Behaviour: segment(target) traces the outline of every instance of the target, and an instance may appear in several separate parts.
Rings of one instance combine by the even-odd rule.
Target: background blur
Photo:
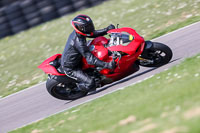
[[[101,3],[106,0],[0,0],[0,39],[9,35],[12,35],[40,24],[48,21],[76,11],[97,5]]]
[[[72,0],[27,0],[23,1],[21,0],[7,5],[1,8],[1,13],[3,12],[1,19],[0,30],[0,34],[10,33],[14,34],[13,31],[20,33],[0,39],[0,98],[27,88],[31,86],[45,81],[47,77],[37,66],[41,64],[44,60],[53,55],[58,53],[62,53],[69,34],[74,30],[70,24],[70,22],[77,14],[86,14],[92,18],[96,29],[101,29],[107,27],[110,23],[115,25],[120,24],[119,27],[132,27],[142,36],[147,40],[157,37],[174,30],[185,26],[195,22],[200,21],[200,0],[169,0],[165,1],[157,0],[111,0],[106,1],[96,0],[82,0],[76,1]],[[35,27],[21,32],[25,27],[30,27],[36,25]],[[71,6],[63,6],[70,1],[71,1]],[[64,16],[61,14],[65,11],[66,15]],[[82,3],[90,3],[90,6]],[[73,12],[67,9],[71,7]],[[55,17],[63,16],[61,17],[54,20]],[[55,7],[59,5],[60,9]],[[46,22],[47,23],[39,24],[42,22]],[[0,0],[1,4],[4,1]],[[8,2],[9,0],[3,0]],[[25,12],[29,12],[26,15]],[[48,22],[47,20],[53,20]],[[14,19],[9,19],[9,17]],[[24,8],[20,7],[24,6]]]
[[[44,60],[53,55],[58,53],[62,53],[69,35],[73,30],[70,22],[77,14],[86,14],[92,18],[96,29],[101,29],[106,27],[110,24],[119,25],[119,27],[132,27],[147,41],[162,35],[193,23],[200,21],[200,0],[110,0],[106,1],[96,0],[26,0],[20,0],[16,1],[10,0],[0,0],[1,5],[0,34],[3,35],[9,34],[20,33],[0,39],[0,99],[9,95],[20,91],[42,82],[46,81],[47,77],[42,70],[37,68]],[[200,54],[192,59],[188,59],[182,64],[174,67],[143,82],[119,91],[78,107],[62,113],[16,131],[18,133],[31,133],[35,132],[48,133],[52,132],[61,133],[65,132],[72,133],[98,133],[102,130],[102,133],[134,133],[138,132],[143,133],[170,133],[200,133],[200,91],[199,87],[200,75]],[[177,55],[176,59],[179,59],[179,50],[183,50],[185,45],[190,46],[189,40],[180,35],[186,42],[179,47],[176,43],[178,39],[169,41],[172,47],[173,52]],[[7,105],[8,108],[20,105],[16,100]],[[41,99],[34,100],[30,98],[27,102],[30,104],[33,102],[41,101]],[[29,97],[37,97],[38,95],[43,96],[43,94],[37,94],[32,93]],[[41,103],[48,103],[48,101],[38,102],[39,106],[47,107]],[[30,108],[19,110],[22,112],[34,107],[30,106]],[[7,111],[6,108],[1,108],[0,112]],[[124,125],[120,125],[121,121],[128,122]],[[191,118],[186,118],[187,114],[192,114]],[[8,112],[9,118],[15,115]],[[40,107],[35,113],[41,113]],[[25,27],[31,29],[23,31]],[[32,116],[32,111],[27,112]],[[151,130],[145,131],[146,127]],[[193,37],[190,33],[188,37]],[[15,113],[20,117],[17,111]],[[4,123],[12,124],[6,121]],[[45,91],[45,86],[42,91]],[[36,26],[33,28],[29,27]],[[42,24],[39,23],[46,22]]]

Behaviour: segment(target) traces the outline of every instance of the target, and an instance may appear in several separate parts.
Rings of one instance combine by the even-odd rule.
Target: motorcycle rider
[[[78,90],[85,91],[89,91],[95,89],[96,85],[95,80],[82,70],[81,66],[82,62],[82,57],[86,58],[88,64],[93,65],[104,68],[113,69],[116,67],[114,60],[108,63],[100,60],[93,55],[90,51],[87,45],[86,38],[86,37],[93,38],[100,36],[106,35],[108,30],[115,29],[115,26],[111,24],[106,28],[98,30],[95,30],[93,22],[89,16],[81,14],[72,19],[71,24],[74,29],[74,31],[70,34],[61,58],[61,65],[66,75],[78,81],[77,88]]]

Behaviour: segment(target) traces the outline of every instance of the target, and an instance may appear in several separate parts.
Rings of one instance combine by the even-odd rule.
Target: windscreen
[[[109,46],[115,46],[119,45],[126,46],[133,40],[134,40],[134,37],[128,33],[126,32],[122,32],[120,33],[111,33],[110,35],[110,39]]]

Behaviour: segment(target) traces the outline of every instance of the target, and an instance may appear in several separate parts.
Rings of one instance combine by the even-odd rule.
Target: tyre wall
[[[101,3],[106,0],[1,0],[0,3],[0,39],[9,35],[12,35],[18,33],[22,31],[38,25],[40,24],[51,20],[71,13],[79,10],[94,6]]]

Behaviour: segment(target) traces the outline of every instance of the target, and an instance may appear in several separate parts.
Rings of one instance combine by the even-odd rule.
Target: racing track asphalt
[[[40,120],[57,113],[71,108],[81,104],[92,100],[105,95],[124,88],[124,87],[140,81],[162,71],[169,68],[174,65],[180,63],[184,58],[189,57],[195,55],[200,52],[200,22],[196,23],[183,28],[160,37],[153,40],[154,41],[161,42],[166,44],[172,48],[173,52],[173,57],[171,62],[161,67],[155,69],[151,68],[141,68],[137,73],[133,74],[126,78],[112,84],[104,87],[96,93],[92,94],[80,99],[73,101],[69,101],[59,100],[54,98],[48,94],[45,87],[45,83],[42,83],[15,94],[9,96],[4,98],[0,99],[0,133],[4,133],[34,122]]]

